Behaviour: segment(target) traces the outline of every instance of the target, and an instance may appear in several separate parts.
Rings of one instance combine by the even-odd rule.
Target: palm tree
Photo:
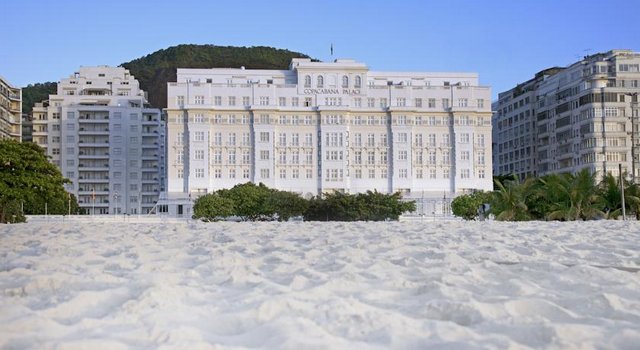
[[[619,182],[613,175],[607,174],[602,180],[599,185],[600,196],[603,210],[609,219],[617,219],[622,213],[621,192]],[[625,208],[630,212],[635,212],[640,204],[640,199],[638,196],[638,186],[627,181],[623,180],[625,191],[624,195],[625,203]]]
[[[574,175],[569,173],[555,174],[548,175],[540,179],[542,195],[549,204],[549,211],[547,214],[547,219],[552,220],[588,220],[606,216],[601,209],[601,201],[596,180],[596,174],[585,168]]]
[[[503,183],[497,180],[494,180],[496,190],[493,193],[491,204],[491,211],[495,216],[496,220],[505,221],[524,221],[533,219],[535,217],[529,212],[529,207],[527,203],[530,196],[533,195],[533,189],[536,182],[536,179],[528,179],[521,183],[515,178],[512,180],[507,180]]]

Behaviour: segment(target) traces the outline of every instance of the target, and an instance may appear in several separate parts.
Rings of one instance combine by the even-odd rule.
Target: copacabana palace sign
[[[331,94],[357,95],[361,95],[361,90],[359,89],[328,89],[330,88],[324,89],[316,89],[308,88],[303,90],[303,93],[308,95]]]

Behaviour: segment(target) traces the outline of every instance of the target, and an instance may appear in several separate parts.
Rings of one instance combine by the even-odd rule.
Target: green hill
[[[287,69],[292,58],[308,58],[309,56],[296,52],[268,47],[241,47],[206,45],[178,45],[154,52],[148,55],[119,65],[130,70],[131,74],[139,81],[142,89],[148,92],[148,98],[151,105],[158,108],[166,108],[167,82],[176,81],[176,68],[237,68],[244,66],[248,69]],[[48,98],[48,94],[56,93],[56,83],[48,82],[47,83],[30,85],[23,88],[23,113],[30,113],[34,104]]]
[[[244,66],[248,69],[287,69],[292,58],[301,57],[307,58],[309,56],[296,52],[268,47],[240,47],[205,45],[179,45],[155,52],[144,57],[120,65],[129,70],[139,81],[142,89],[149,93],[149,102],[155,107],[162,108],[166,107],[167,82],[176,81],[176,68],[237,68]]]

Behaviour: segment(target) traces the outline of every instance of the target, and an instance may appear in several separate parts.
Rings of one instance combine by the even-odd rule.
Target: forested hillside
[[[160,50],[140,58],[121,64],[121,66],[127,68],[139,80],[141,88],[148,92],[149,103],[153,106],[159,108],[166,107],[167,82],[176,81],[176,68],[238,68],[242,66],[248,69],[287,69],[292,58],[309,58],[304,54],[282,49],[267,47],[241,47],[206,45],[179,45]],[[48,99],[48,95],[56,92],[56,82],[51,82],[33,84],[23,88],[23,113],[30,113],[35,103]]]

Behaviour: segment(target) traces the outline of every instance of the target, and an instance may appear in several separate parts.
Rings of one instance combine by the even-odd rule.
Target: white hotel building
[[[407,197],[419,200],[419,212],[430,215],[448,214],[450,199],[467,190],[492,190],[490,87],[479,86],[477,74],[459,73],[373,72],[364,64],[349,60],[338,60],[329,63],[313,62],[309,59],[293,59],[288,70],[202,69],[177,69],[177,82],[169,83],[167,114],[167,166],[169,199],[184,199],[178,214],[190,214],[188,198],[250,181],[278,189],[296,192],[306,197],[332,191],[353,193],[375,190],[386,193],[400,191]]]
[[[145,93],[139,87],[138,81],[124,68],[102,66],[98,67],[82,67],[79,71],[58,83],[57,94],[49,96],[49,100],[37,104],[33,109],[33,142],[43,147],[53,163],[61,169],[62,174],[73,182],[66,189],[77,196],[79,205],[90,214],[127,214],[148,213],[153,209],[163,188],[165,160],[164,139],[164,126],[160,110],[147,107]]]

